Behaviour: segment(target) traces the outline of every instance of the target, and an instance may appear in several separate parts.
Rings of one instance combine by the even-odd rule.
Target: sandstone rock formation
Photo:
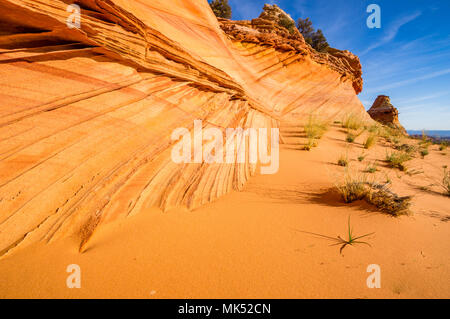
[[[381,95],[376,98],[376,99],[371,108],[369,109],[368,114],[376,121],[380,123],[394,128],[399,129],[406,134],[406,130],[404,128],[400,123],[398,117],[398,110],[391,104],[389,96]]]
[[[171,133],[178,127],[192,128],[194,119],[201,119],[206,127],[227,128],[239,127],[270,128],[279,126],[281,122],[300,122],[311,112],[329,121],[351,111],[367,115],[356,94],[362,89],[361,68],[358,58],[349,52],[336,50],[329,54],[317,53],[306,45],[301,35],[291,35],[269,20],[238,21],[216,20],[206,0],[78,0],[81,10],[81,29],[67,27],[69,0],[0,0],[0,74],[0,96],[0,256],[36,241],[49,242],[61,236],[78,235],[81,247],[99,225],[156,207],[166,210],[178,206],[193,208],[213,200],[233,189],[239,190],[254,172],[256,165],[250,163],[224,164],[175,164],[170,157],[172,146]]]

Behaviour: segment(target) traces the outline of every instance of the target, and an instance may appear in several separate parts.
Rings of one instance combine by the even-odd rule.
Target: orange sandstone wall
[[[158,207],[166,210],[176,206],[194,208],[217,198],[233,189],[239,190],[256,170],[251,163],[233,164],[175,164],[171,159],[171,132],[178,127],[192,128],[194,119],[202,119],[204,127],[217,127],[223,130],[229,127],[275,128],[282,122],[299,122],[312,112],[330,121],[349,112],[365,112],[355,93],[353,82],[332,68],[303,53],[279,50],[270,45],[236,40],[224,33],[205,0],[88,0],[75,1],[81,6],[81,29],[68,29],[66,25],[68,0],[0,0],[0,208],[0,256],[35,241],[48,242],[62,236],[77,235],[82,248],[97,227],[106,222],[132,215],[152,207]]]

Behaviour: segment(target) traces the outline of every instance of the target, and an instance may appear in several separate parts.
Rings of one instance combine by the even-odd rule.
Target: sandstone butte
[[[178,127],[192,128],[194,119],[201,119],[205,127],[273,128],[303,121],[312,113],[324,120],[340,119],[344,114],[357,113],[371,121],[356,94],[362,91],[361,67],[358,57],[347,51],[331,50],[329,54],[316,52],[307,45],[300,34],[290,34],[270,20],[270,15],[250,21],[217,20],[205,0],[77,0],[81,8],[81,29],[69,29],[66,24],[68,2],[59,0],[0,0],[1,33],[0,82],[0,256],[35,242],[47,242],[78,233],[81,247],[101,224],[136,214],[147,207],[158,207],[164,210],[180,206],[191,209],[214,200],[233,189],[238,191],[255,172],[255,164],[175,164],[171,159],[171,132]]]
[[[400,123],[398,117],[399,113],[397,109],[392,105],[389,96],[381,95],[377,97],[372,106],[369,110],[368,113],[374,120],[384,125],[386,125],[396,129],[398,129],[407,134],[405,129]]]

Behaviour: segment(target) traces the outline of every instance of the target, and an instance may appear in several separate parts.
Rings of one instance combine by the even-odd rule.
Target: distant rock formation
[[[384,95],[379,95],[368,112],[371,117],[376,121],[384,125],[385,125],[402,130],[406,135],[406,131],[400,123],[398,117],[398,111],[391,103],[389,97]]]

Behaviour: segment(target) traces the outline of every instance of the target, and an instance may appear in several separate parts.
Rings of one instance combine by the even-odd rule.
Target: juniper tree
[[[222,18],[231,19],[232,15],[232,10],[228,2],[228,0],[213,0],[213,1],[209,3],[211,7],[212,10],[216,16]]]

